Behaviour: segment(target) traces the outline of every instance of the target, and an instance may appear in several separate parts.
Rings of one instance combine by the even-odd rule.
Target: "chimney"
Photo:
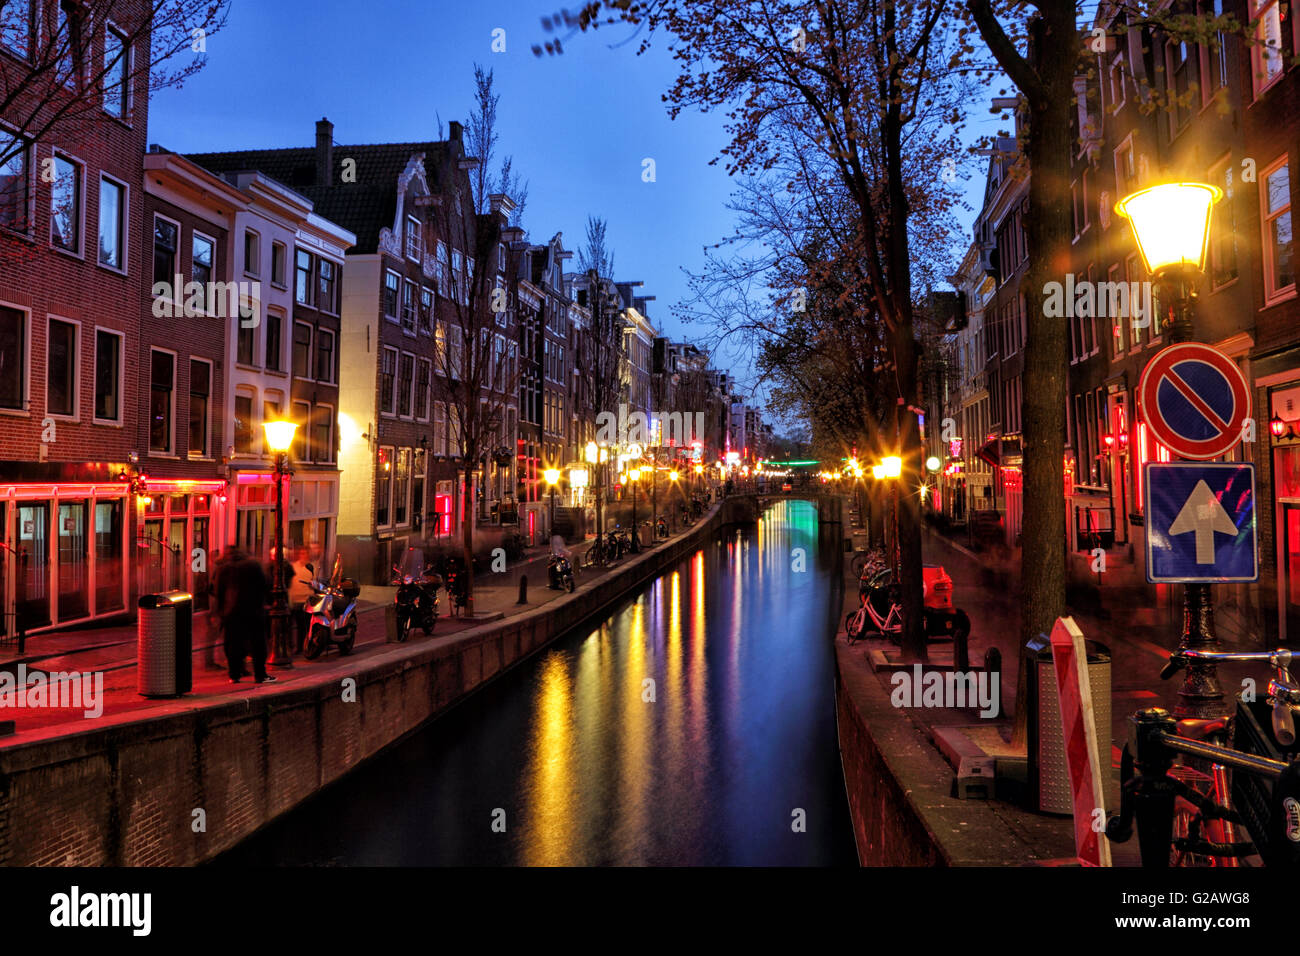
[[[326,118],[322,118],[316,125],[315,157],[316,165],[316,185],[331,185],[333,169],[332,149],[333,143],[333,124]]]
[[[463,141],[463,127],[461,123],[453,120],[449,124],[449,140],[459,142]]]

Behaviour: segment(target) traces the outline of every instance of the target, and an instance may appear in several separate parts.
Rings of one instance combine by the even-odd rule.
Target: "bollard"
[[[517,602],[518,605],[523,605],[528,603],[527,598],[527,576],[521,574],[519,582],[519,596]]]

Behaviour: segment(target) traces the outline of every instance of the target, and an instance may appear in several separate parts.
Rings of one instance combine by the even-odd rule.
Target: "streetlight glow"
[[[901,458],[897,456],[888,456],[883,459],[881,464],[882,470],[882,476],[888,478],[897,478],[901,476],[901,471],[902,465]]]
[[[1116,203],[1115,210],[1120,216],[1129,219],[1140,254],[1149,271],[1155,276],[1172,267],[1193,267],[1197,272],[1203,268],[1209,241],[1212,206],[1221,199],[1223,194],[1216,186],[1198,183],[1180,182],[1157,185],[1133,193]]]
[[[544,478],[548,485],[555,485],[560,479],[560,471],[555,468],[547,468],[543,474]]]
[[[272,420],[263,423],[266,440],[269,447],[276,452],[285,452],[291,447],[297,427],[297,423],[286,420]]]

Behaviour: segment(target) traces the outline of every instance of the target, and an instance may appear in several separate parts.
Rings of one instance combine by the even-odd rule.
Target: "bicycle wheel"
[[[852,570],[855,577],[862,578],[866,569],[869,557],[867,552],[857,552],[852,559]]]

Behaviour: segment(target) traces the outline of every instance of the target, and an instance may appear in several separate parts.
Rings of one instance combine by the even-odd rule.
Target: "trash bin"
[[[1073,798],[1065,753],[1056,677],[1050,641],[1044,634],[1025,646],[1026,663],[1028,731],[1028,773],[1030,806],[1042,812],[1069,814],[1073,813]],[[1104,777],[1109,773],[1111,746],[1111,655],[1108,647],[1092,640],[1085,640],[1088,674],[1092,698],[1095,727]]]
[[[189,692],[192,687],[192,642],[193,598],[190,593],[178,590],[144,595],[138,600],[138,694],[148,697],[174,697]]]

